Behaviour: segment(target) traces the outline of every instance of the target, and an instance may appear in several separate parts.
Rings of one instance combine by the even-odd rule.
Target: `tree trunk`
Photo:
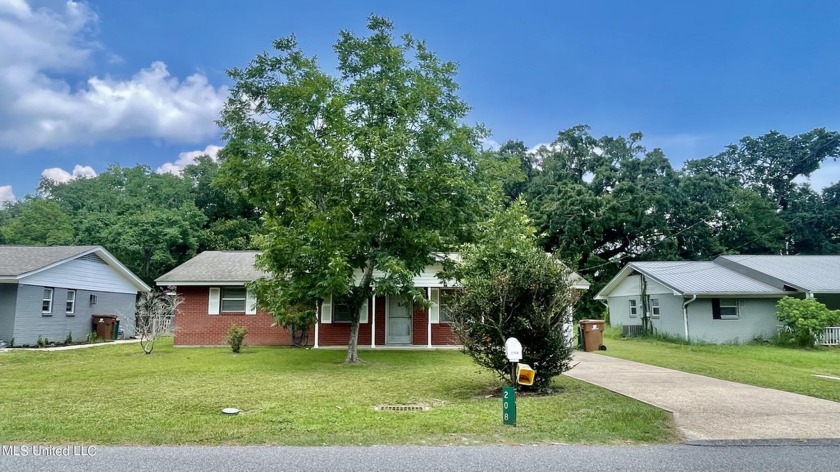
[[[351,306],[352,320],[350,328],[350,333],[348,341],[348,349],[345,363],[350,364],[360,363],[361,361],[358,355],[358,339],[360,324],[360,319],[359,310],[368,296],[372,279],[372,274],[375,264],[373,257],[369,257],[358,289],[358,293],[354,293],[351,299]]]

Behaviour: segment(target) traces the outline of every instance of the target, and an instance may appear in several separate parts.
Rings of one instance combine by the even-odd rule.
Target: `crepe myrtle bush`
[[[563,324],[571,321],[572,309],[579,297],[579,292],[573,288],[570,269],[553,256],[542,251],[537,245],[522,201],[491,219],[483,230],[484,237],[478,244],[465,248],[462,252],[463,261],[447,269],[461,287],[454,291],[448,306],[453,322],[453,329],[465,351],[478,365],[495,371],[502,380],[509,374],[509,365],[503,345],[508,337],[516,337],[523,346],[523,361],[537,371],[532,390],[545,391],[549,389],[552,378],[571,368],[572,348],[564,342]]]
[[[790,343],[794,343],[802,347],[813,347],[817,337],[826,327],[840,325],[840,310],[830,310],[824,304],[813,298],[800,299],[789,297],[783,297],[777,304],[777,317],[789,330],[789,339],[785,340]]]

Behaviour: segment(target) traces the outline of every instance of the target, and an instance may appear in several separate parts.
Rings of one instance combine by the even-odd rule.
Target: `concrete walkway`
[[[840,438],[840,403],[777,390],[746,385],[610,357],[595,353],[576,352],[574,358],[578,364],[565,375],[593,384],[672,412],[677,426],[688,440],[804,439],[827,438]]]
[[[118,340],[88,344],[77,344],[65,346],[38,348],[10,348],[0,349],[0,352],[9,352],[17,350],[42,351],[60,351],[82,349],[90,348],[99,346],[103,346],[121,344],[139,343],[141,339],[128,339],[124,340]]]

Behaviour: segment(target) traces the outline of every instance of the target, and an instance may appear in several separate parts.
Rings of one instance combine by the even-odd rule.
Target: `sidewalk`
[[[688,440],[804,439],[840,438],[840,403],[777,390],[747,385],[648,365],[593,353],[575,352],[574,358],[577,365],[565,375],[593,384],[672,412],[676,425]]]
[[[90,344],[78,344],[74,345],[53,347],[37,348],[10,348],[0,349],[0,351],[4,351],[9,352],[17,350],[40,351],[59,351],[79,349],[89,348],[99,346],[103,346],[119,344],[139,343],[141,339],[137,338],[138,339],[115,340],[117,341],[102,342]]]

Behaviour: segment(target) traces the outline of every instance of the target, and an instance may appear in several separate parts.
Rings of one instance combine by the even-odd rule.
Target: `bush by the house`
[[[777,303],[777,317],[790,331],[790,337],[788,341],[803,347],[813,347],[817,337],[826,327],[840,325],[840,310],[831,310],[814,298],[799,299],[790,297],[784,297]]]
[[[482,228],[479,243],[462,250],[463,261],[450,271],[463,287],[455,293],[449,307],[455,333],[466,352],[481,366],[493,370],[502,378],[506,377],[510,367],[504,351],[505,340],[510,337],[518,338],[523,347],[523,362],[537,370],[533,390],[548,390],[552,378],[570,368],[572,349],[565,344],[563,329],[564,322],[569,322],[572,308],[579,295],[571,286],[569,277],[572,272],[555,258],[538,247],[523,202],[516,202],[512,207],[496,216]]]
[[[227,334],[226,340],[227,344],[231,347],[232,352],[239,353],[244,345],[244,340],[247,333],[247,328],[236,324],[232,324],[229,328]]]

